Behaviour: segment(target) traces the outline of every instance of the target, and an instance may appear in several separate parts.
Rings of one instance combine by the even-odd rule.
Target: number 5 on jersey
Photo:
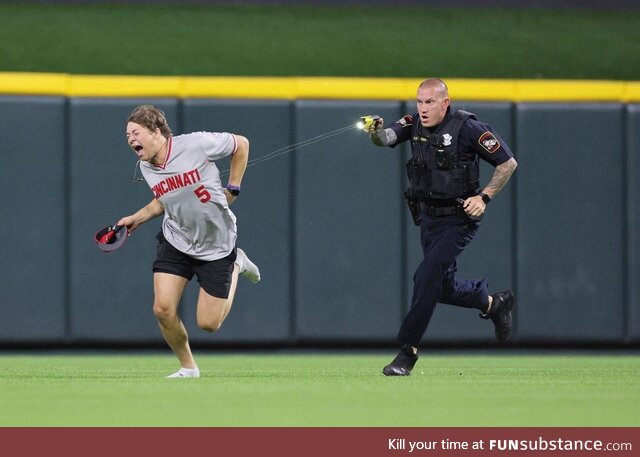
[[[195,194],[203,204],[207,202],[211,199],[211,195],[204,185],[202,185],[195,189],[194,192]]]

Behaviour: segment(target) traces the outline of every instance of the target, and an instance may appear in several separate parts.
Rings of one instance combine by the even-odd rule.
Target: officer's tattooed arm
[[[371,139],[374,144],[378,146],[387,146],[393,144],[397,141],[397,136],[394,130],[390,128],[380,129],[371,132]]]
[[[497,166],[491,179],[482,192],[492,198],[506,185],[517,166],[516,160],[512,157],[507,161]]]

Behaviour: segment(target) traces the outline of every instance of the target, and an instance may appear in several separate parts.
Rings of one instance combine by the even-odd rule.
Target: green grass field
[[[602,355],[525,355],[503,352],[457,355],[450,353],[424,353],[410,378],[386,378],[379,372],[394,354],[297,354],[293,355],[207,354],[198,357],[202,378],[169,380],[162,377],[177,367],[172,355],[0,355],[0,426],[242,426],[337,426],[341,427],[364,426],[450,426],[455,427],[478,426],[499,427],[640,426],[640,356],[614,353]]]
[[[477,78],[545,78],[637,80],[640,70],[640,11],[617,11],[438,8],[277,6],[271,7],[244,6],[58,5],[5,5],[0,5],[0,71],[23,71],[94,74],[265,76],[366,76],[421,77],[429,76]]]

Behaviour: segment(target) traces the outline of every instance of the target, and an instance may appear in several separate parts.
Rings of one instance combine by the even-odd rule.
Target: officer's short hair
[[[448,87],[444,81],[438,78],[429,78],[425,80],[419,85],[419,88],[423,88],[422,87],[434,85],[434,83],[441,84],[444,89],[443,95],[448,96]]]

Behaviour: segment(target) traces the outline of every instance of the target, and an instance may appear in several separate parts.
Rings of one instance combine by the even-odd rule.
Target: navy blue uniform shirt
[[[494,132],[491,126],[483,122],[470,118],[466,120],[461,129],[458,140],[458,152],[460,160],[466,161],[473,160],[473,156],[477,156],[495,167],[509,160],[513,155],[507,144],[502,140],[498,134]],[[413,122],[419,122],[419,116],[417,113],[412,115],[407,115],[389,126],[397,134],[397,141],[393,144],[388,146],[393,147],[411,138],[411,127]],[[447,114],[441,123],[434,127],[426,129],[430,134],[439,132],[452,116],[451,109],[448,108]]]

